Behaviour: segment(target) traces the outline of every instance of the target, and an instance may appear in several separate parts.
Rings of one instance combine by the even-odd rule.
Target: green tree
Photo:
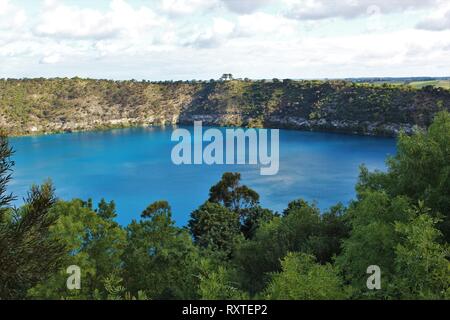
[[[312,255],[321,263],[331,262],[333,257],[340,253],[342,240],[348,237],[349,227],[344,214],[345,210],[342,205],[338,205],[321,215],[319,208],[300,199],[290,203],[282,216],[273,218],[269,221],[261,224],[252,239],[239,244],[235,255],[235,262],[239,269],[242,276],[241,280],[245,288],[253,294],[262,290],[269,279],[270,272],[280,272],[281,268],[280,260],[290,252],[304,252]]]
[[[239,216],[236,212],[232,211],[221,205],[216,203],[207,202],[198,209],[193,212],[189,221],[188,226],[196,244],[203,248],[207,248],[214,251],[217,250],[221,252],[226,256],[229,256],[232,252],[235,245],[239,240],[241,235],[239,220]]]
[[[200,265],[198,293],[200,298],[206,300],[244,300],[249,298],[248,294],[243,291],[239,288],[239,284],[235,279],[237,278],[235,269],[222,265],[218,265],[215,263],[211,263],[211,259],[201,259]]]
[[[299,251],[308,252],[310,248],[307,240],[313,235],[318,235],[320,228],[320,211],[315,207],[303,202],[303,205],[299,206],[291,205],[289,212],[282,217],[275,217],[270,222],[262,224],[257,231],[253,239],[243,242],[237,248],[234,260],[240,271],[245,288],[253,294],[262,290],[265,286],[271,272],[279,272],[281,267],[280,260],[284,257],[291,251]]]
[[[212,186],[210,190],[208,202],[219,204],[232,211],[238,215],[241,226],[240,227],[241,231],[245,238],[251,238],[261,223],[265,221],[269,221],[274,217],[274,213],[270,210],[262,208],[259,204],[259,194],[255,191],[248,187],[240,184],[241,177],[241,173],[234,173],[228,172],[223,174],[222,178],[216,185]]]
[[[246,239],[252,239],[256,233],[259,227],[264,223],[270,222],[278,214],[274,214],[274,212],[268,209],[263,208],[260,206],[256,206],[248,209],[245,209],[245,213],[240,216],[244,216],[241,220],[241,226],[240,228],[242,233]]]
[[[391,288],[393,296],[405,299],[450,299],[450,264],[448,260],[449,252],[448,244],[444,244],[438,243],[442,235],[440,231],[436,229],[437,221],[428,215],[421,213],[412,218],[411,220],[405,223],[396,223],[396,232],[401,236],[402,241],[395,246],[395,276]]]
[[[325,263],[332,262],[334,257],[338,256],[341,252],[341,242],[349,237],[350,227],[346,213],[346,208],[341,204],[337,204],[321,215],[319,228],[316,234],[311,235],[308,240],[308,250],[306,251],[313,253],[317,260],[321,263]]]
[[[270,282],[263,295],[266,299],[275,300],[327,300],[344,299],[349,297],[349,289],[344,286],[343,281],[340,277],[336,268],[330,264],[322,265],[316,263],[314,256],[309,255],[302,253],[288,253],[281,263],[282,267],[282,272],[273,274]]]
[[[433,216],[443,218],[440,228],[447,242],[450,241],[450,119],[450,112],[445,111],[438,113],[433,123],[426,132],[418,131],[412,137],[402,133],[398,140],[397,155],[387,160],[388,173],[377,172],[371,173],[365,168],[362,169],[361,176],[357,188],[360,192],[366,189],[379,190],[384,190],[392,196],[404,195],[410,198],[415,202],[424,201],[426,207],[430,208]]]
[[[143,212],[141,216],[143,218],[148,218],[162,220],[160,221],[164,224],[170,224],[172,223],[171,216],[171,208],[168,202],[166,201],[156,201],[147,207]]]
[[[187,231],[176,227],[172,219],[170,207],[166,202],[160,201],[149,206],[143,213],[139,222],[133,221],[127,228],[127,246],[122,257],[124,266],[123,277],[127,290],[136,297],[141,290],[151,299],[195,299],[198,283],[196,262],[198,258],[198,253]]]
[[[221,181],[220,181],[210,189],[209,198],[209,202],[221,204],[228,209],[235,212],[240,213],[242,209],[246,209],[251,208],[257,205],[259,201],[259,195],[253,190],[244,185],[240,185],[241,175],[240,173],[232,173],[228,172],[223,174]]]
[[[109,203],[104,200],[106,199],[102,199],[98,205],[98,209],[94,210],[97,212],[98,216],[106,220],[112,220],[117,217],[116,208],[114,201],[112,201]]]
[[[11,179],[10,175],[13,163],[10,159],[12,152],[6,137],[0,137],[0,299],[24,299],[28,289],[37,283],[46,279],[59,268],[65,250],[64,245],[49,236],[49,229],[58,218],[49,211],[56,201],[52,184],[48,182],[40,186],[33,186],[26,199],[24,206],[18,210],[11,208],[12,195],[6,193],[7,185]]]
[[[406,222],[411,216],[411,205],[409,200],[405,197],[398,197],[392,198],[384,192],[367,191],[360,200],[352,204],[348,210],[350,222],[352,228],[348,239],[344,240],[341,254],[337,258],[336,262],[343,272],[345,278],[352,286],[355,290],[355,294],[367,297],[387,297],[386,290],[374,291],[369,291],[366,286],[367,276],[367,268],[372,265],[376,265],[380,267],[382,271],[382,275],[381,279],[382,283],[391,283],[395,273],[394,267],[395,255],[394,249],[400,238],[395,229],[395,222]]]
[[[11,159],[13,152],[12,148],[10,148],[7,138],[3,136],[0,131],[0,223],[4,223],[8,217],[7,215],[11,212],[11,202],[16,198],[11,194],[7,193],[7,187],[12,178],[11,174],[14,163]]]
[[[40,283],[29,291],[29,295],[35,298],[58,299],[104,299],[108,296],[103,283],[106,278],[121,271],[121,256],[126,244],[125,232],[117,223],[110,219],[116,213],[110,210],[114,204],[102,201],[99,208],[95,211],[86,203],[77,199],[69,202],[59,201],[50,211],[59,218],[50,229],[50,235],[53,240],[58,239],[65,244],[66,250],[63,261],[63,267],[52,275],[49,279]],[[74,264],[81,268],[81,290],[68,290],[66,284],[67,277],[66,268]],[[110,208],[106,216],[100,212],[106,207]]]
[[[132,296],[131,293],[127,292],[123,284],[123,279],[116,274],[113,273],[104,280],[104,284],[107,295],[107,300],[149,300],[144,291],[138,291],[137,296]]]

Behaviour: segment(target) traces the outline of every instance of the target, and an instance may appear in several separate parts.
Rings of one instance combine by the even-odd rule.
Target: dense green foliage
[[[143,214],[140,222],[133,221],[127,228],[127,246],[123,255],[124,269],[123,276],[128,289],[133,293],[137,293],[142,289],[151,299],[183,299],[195,296],[197,279],[195,275],[198,271],[195,263],[198,258],[198,250],[193,244],[187,232],[174,226],[174,222],[171,217],[171,208],[164,202],[159,202],[149,207]]]
[[[32,188],[26,205],[16,211],[11,206],[12,197],[5,192],[12,166],[7,140],[2,137],[0,149],[0,294],[1,299],[26,298],[75,299],[405,299],[450,299],[449,229],[450,197],[450,113],[440,112],[427,132],[418,131],[413,136],[399,135],[397,156],[387,160],[388,172],[370,172],[362,166],[355,200],[347,207],[339,204],[322,213],[315,205],[300,199],[291,202],[281,215],[260,207],[258,193],[240,183],[240,173],[226,173],[218,183],[212,187],[207,201],[192,213],[188,226],[184,228],[177,227],[173,221],[171,207],[166,201],[155,202],[143,211],[140,220],[123,227],[115,222],[115,205],[102,200],[95,210],[91,201],[55,201],[51,184]],[[66,267],[76,265],[82,269],[81,290],[68,290]],[[381,269],[381,288],[375,291],[368,288],[368,267],[375,265]]]
[[[431,209],[431,214],[442,219],[441,228],[448,243],[450,239],[450,143],[450,113],[444,112],[439,114],[427,132],[419,132],[411,138],[403,134],[398,141],[398,153],[395,157],[388,159],[387,164],[389,168],[387,173],[378,172],[370,173],[364,168],[362,169],[360,181],[358,188],[363,194],[363,190],[368,190],[384,191],[392,197],[402,195],[415,200],[423,200],[425,205]]]
[[[0,298],[4,299],[13,298],[25,298],[28,290],[56,272],[61,265],[64,255],[64,246],[59,240],[52,237],[50,230],[57,220],[57,216],[53,215],[50,210],[56,201],[52,184],[48,182],[40,186],[33,186],[29,193],[24,206],[18,210],[11,206],[11,201],[14,199],[12,195],[6,194],[6,185],[11,180],[10,171],[13,164],[10,159],[12,152],[5,137],[0,137],[0,271]]]
[[[450,110],[450,90],[428,86],[417,89],[407,85],[373,84],[357,83],[339,80],[329,81],[260,80],[202,81],[151,82],[94,80],[74,78],[70,79],[10,79],[0,80],[0,124],[13,134],[82,130],[87,129],[148,124],[192,123],[194,119],[201,119],[205,122],[218,125],[261,126],[273,126],[284,128],[354,132],[377,135],[397,133],[400,128],[411,129],[414,124],[424,128],[429,126],[435,114],[442,110]]]
[[[264,293],[266,299],[277,300],[327,300],[344,299],[349,297],[349,288],[345,288],[336,268],[329,264],[323,265],[316,263],[314,256],[309,255],[302,253],[289,253],[281,263],[283,272],[272,275],[272,279]]]
[[[68,202],[59,201],[51,210],[53,215],[59,217],[57,221],[50,229],[50,233],[54,240],[58,239],[66,248],[63,258],[63,268],[52,276],[30,290],[30,296],[38,298],[57,299],[63,297],[67,299],[83,299],[106,298],[104,290],[104,282],[107,277],[119,271],[122,255],[126,244],[125,231],[105,213],[102,209],[105,202],[101,202],[98,212],[93,211],[91,205],[80,200],[75,200]],[[81,290],[66,291],[66,280],[68,276],[65,269],[73,264],[80,267],[83,280]]]

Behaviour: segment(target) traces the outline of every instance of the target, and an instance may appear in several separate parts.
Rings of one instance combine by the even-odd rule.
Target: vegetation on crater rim
[[[145,81],[114,81],[73,78],[43,79],[0,79],[0,125],[12,135],[84,130],[139,125],[155,125],[181,123],[190,123],[194,120],[202,120],[208,124],[259,127],[273,127],[346,132],[377,135],[397,135],[401,129],[411,133],[414,125],[425,128],[429,126],[435,114],[442,110],[450,110],[450,90],[428,86],[416,88],[407,85],[355,83],[341,80],[319,81],[270,80],[233,80],[228,80],[151,82]]]

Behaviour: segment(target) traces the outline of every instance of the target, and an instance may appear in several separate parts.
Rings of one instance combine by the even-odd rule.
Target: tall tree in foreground
[[[14,163],[11,159],[13,152],[9,146],[7,138],[3,136],[0,131],[0,223],[4,222],[9,211],[11,210],[10,205],[14,198],[12,194],[7,194],[7,186],[11,179],[12,168]]]
[[[30,191],[22,208],[18,210],[11,207],[13,196],[6,193],[8,183],[11,179],[11,171],[13,164],[11,160],[12,151],[6,137],[0,137],[0,299],[21,299],[26,297],[27,290],[39,282],[44,280],[58,269],[64,252],[64,246],[49,236],[49,229],[55,222],[57,217],[51,214],[50,210],[56,201],[52,184],[47,182],[41,186],[33,186]]]
[[[388,293],[384,284],[392,283],[395,273],[395,246],[401,241],[401,237],[395,230],[395,224],[401,222],[407,222],[411,215],[411,205],[406,197],[398,197],[392,198],[383,192],[368,191],[364,195],[360,195],[361,199],[350,206],[348,213],[352,229],[349,238],[344,240],[342,246],[342,252],[336,259],[337,266],[341,269],[345,279],[355,289],[355,293],[358,297],[369,298],[388,298]],[[376,265],[380,267],[382,271],[381,276],[381,282],[384,289],[373,291],[367,290],[367,268],[372,265]]]
[[[245,238],[252,238],[254,235],[256,230],[261,224],[261,223],[270,221],[275,215],[271,210],[265,209],[260,206],[259,201],[260,196],[257,192],[245,185],[241,185],[241,174],[239,173],[225,172],[221,179],[216,185],[212,186],[210,190],[208,202],[218,204],[224,207],[237,215],[241,231]]]
[[[252,295],[259,292],[265,288],[270,278],[270,274],[274,272],[280,272],[282,267],[280,261],[290,252],[300,252],[313,255],[319,263],[331,262],[333,256],[340,253],[340,241],[347,237],[348,228],[343,217],[343,209],[340,205],[323,214],[315,205],[311,205],[300,199],[290,203],[282,216],[273,218],[270,222],[262,223],[252,239],[239,244],[235,252],[234,260],[239,269],[243,285]]]
[[[187,231],[175,226],[170,207],[166,201],[159,201],[152,204],[142,213],[140,222],[133,220],[127,228],[127,244],[123,256],[123,274],[127,290],[136,297],[140,291],[145,293],[149,299],[191,299],[196,298],[197,285],[198,281],[196,267],[198,259],[197,251]]]
[[[392,283],[393,296],[404,299],[450,299],[450,263],[447,259],[450,254],[448,244],[439,243],[441,233],[436,227],[437,221],[428,215],[420,212],[424,209],[419,206],[418,210],[419,214],[406,223],[396,223],[396,230],[404,240],[396,246],[395,250],[396,256],[395,263],[396,277]]]
[[[436,228],[437,220],[432,218],[428,213],[429,209],[424,207],[422,202],[417,206],[413,205],[404,197],[391,198],[384,193],[369,191],[366,195],[349,209],[349,213],[352,225],[352,230],[348,239],[344,240],[342,254],[337,257],[336,266],[340,268],[345,280],[353,287],[353,298],[396,299],[443,299],[448,298],[450,279],[450,266],[448,260],[448,244],[442,243],[441,232]],[[372,265],[377,265],[381,271],[381,290],[367,290],[367,278],[366,269]]]
[[[223,253],[226,256],[230,256],[234,247],[239,240],[240,236],[240,231],[239,218],[238,214],[216,203],[207,202],[198,209],[193,212],[189,221],[188,226],[196,244],[201,247],[210,249],[214,251]]]
[[[350,290],[343,285],[343,281],[338,274],[337,269],[330,264],[322,265],[316,263],[314,256],[302,253],[289,253],[281,262],[282,268],[282,272],[273,274],[272,279],[268,286],[264,292],[264,297],[271,300],[335,300],[348,298]]]
[[[218,203],[230,210],[239,213],[243,210],[256,206],[259,201],[259,195],[253,190],[244,185],[240,185],[241,175],[242,174],[238,173],[225,172],[223,175],[221,180],[215,185],[211,187],[208,201],[214,203]]]
[[[407,196],[415,202],[424,201],[425,206],[431,209],[430,214],[435,217],[439,217],[442,221],[439,226],[446,241],[450,242],[450,113],[446,111],[437,114],[433,123],[426,132],[417,132],[412,136],[401,134],[398,140],[398,148],[397,155],[387,161],[388,173],[378,172],[371,173],[363,167],[357,189],[360,194],[366,189],[378,190],[386,192],[391,196]]]
[[[114,276],[120,274],[122,262],[121,256],[126,245],[126,233],[112,218],[115,214],[113,202],[109,203],[103,200],[99,204],[99,208],[94,211],[91,204],[77,199],[68,202],[59,200],[50,211],[59,218],[52,227],[50,233],[53,239],[57,239],[65,244],[66,251],[63,260],[63,266],[49,278],[29,290],[29,297],[51,299],[106,299],[109,293],[105,289],[105,280],[114,278]],[[66,285],[68,275],[66,271],[67,267],[75,264],[81,269],[81,290],[69,290]]]
[[[235,279],[237,278],[235,269],[225,263],[221,262],[218,266],[216,261],[210,257],[206,259],[202,258],[199,262],[199,280],[200,280],[198,288],[199,297],[204,300],[242,300],[249,299],[249,295],[239,288],[239,283]]]

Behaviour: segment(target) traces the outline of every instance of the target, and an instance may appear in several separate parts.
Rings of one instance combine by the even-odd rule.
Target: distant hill
[[[430,124],[435,113],[444,109],[450,110],[450,90],[430,85],[422,85],[427,79],[417,79],[409,85],[371,80],[359,81],[330,80],[326,81],[263,80],[259,81],[246,80],[173,82],[115,81],[73,78],[69,79],[16,79],[0,80],[0,125],[5,130],[14,135],[96,129],[140,125],[151,125],[191,123],[195,120],[203,120],[205,124],[259,127],[271,127],[343,132],[373,135],[395,135],[401,130],[411,132],[414,125],[425,128]],[[444,79],[437,79],[431,81],[447,81]]]
[[[450,77],[403,77],[399,78],[351,78],[344,80],[357,83],[376,84],[380,85],[384,84],[401,85],[406,85],[411,86],[415,88],[422,88],[428,86],[439,87],[447,89],[450,89]]]

